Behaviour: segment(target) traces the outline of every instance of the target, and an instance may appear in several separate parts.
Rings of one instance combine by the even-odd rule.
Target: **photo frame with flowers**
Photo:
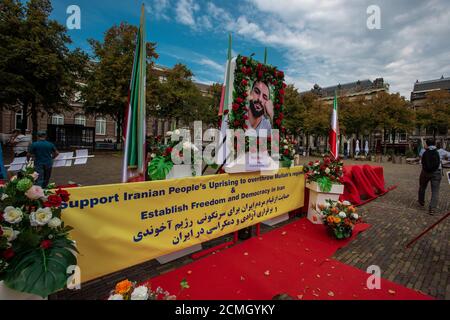
[[[228,114],[228,128],[236,130],[239,129],[248,130],[246,122],[248,119],[247,113],[248,111],[247,100],[252,84],[256,81],[262,81],[269,85],[271,91],[270,95],[273,105],[273,117],[272,128],[279,130],[284,137],[286,130],[283,125],[284,113],[283,114],[284,97],[286,85],[284,81],[284,73],[273,66],[261,63],[251,57],[248,57],[239,55],[236,59],[236,67],[234,75],[234,86],[232,106],[230,110],[227,110],[223,113]]]

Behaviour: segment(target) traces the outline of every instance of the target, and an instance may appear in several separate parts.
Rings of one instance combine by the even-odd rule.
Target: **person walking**
[[[57,157],[59,153],[56,148],[54,144],[46,140],[47,136],[45,131],[39,131],[37,137],[38,135],[38,140],[31,145],[29,149],[28,158],[33,157],[34,161],[35,169],[39,176],[37,182],[37,184],[43,188],[45,188],[48,186],[51,175],[53,163],[53,159]]]
[[[14,130],[12,135],[9,141],[9,144],[13,146],[14,157],[25,157],[27,154],[27,152],[32,140],[30,135],[23,135],[20,130],[15,129],[17,130]]]
[[[431,199],[429,207],[429,214],[433,215],[436,213],[439,196],[439,190],[442,177],[442,169],[440,156],[435,145],[435,140],[430,138],[426,140],[426,150],[423,154],[421,158],[422,166],[422,170],[420,176],[419,183],[418,202],[421,207],[425,207],[425,194],[428,183],[431,183]]]

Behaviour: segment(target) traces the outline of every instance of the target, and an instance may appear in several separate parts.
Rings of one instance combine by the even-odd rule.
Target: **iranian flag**
[[[335,93],[335,95],[331,120],[331,127],[329,139],[330,146],[330,150],[331,154],[334,159],[337,159],[339,155],[339,138],[338,140],[339,132],[338,110],[338,105],[337,96]]]
[[[122,178],[123,183],[130,182],[145,181],[146,159],[146,89],[146,55],[145,8],[143,4],[141,12],[141,18],[140,25],[136,39],[136,48],[134,58],[130,88],[129,103],[126,109],[125,116],[124,141],[125,145]]]

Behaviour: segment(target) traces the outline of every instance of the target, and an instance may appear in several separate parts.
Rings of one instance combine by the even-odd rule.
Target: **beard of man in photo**
[[[256,81],[253,86],[249,96],[249,123],[252,128],[256,129],[260,124],[262,120],[263,122],[263,117],[267,111],[267,107],[269,103],[270,99],[270,91],[269,87],[265,82],[261,81]]]

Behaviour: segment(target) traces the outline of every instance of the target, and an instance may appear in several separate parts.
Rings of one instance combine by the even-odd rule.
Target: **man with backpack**
[[[429,214],[433,216],[436,212],[438,202],[439,194],[439,190],[442,177],[442,169],[440,156],[435,145],[435,139],[426,139],[426,151],[423,153],[421,161],[422,163],[422,170],[420,176],[420,184],[418,196],[419,198],[419,205],[423,207],[425,206],[425,192],[429,182],[431,182],[431,190],[432,194],[429,209]]]

